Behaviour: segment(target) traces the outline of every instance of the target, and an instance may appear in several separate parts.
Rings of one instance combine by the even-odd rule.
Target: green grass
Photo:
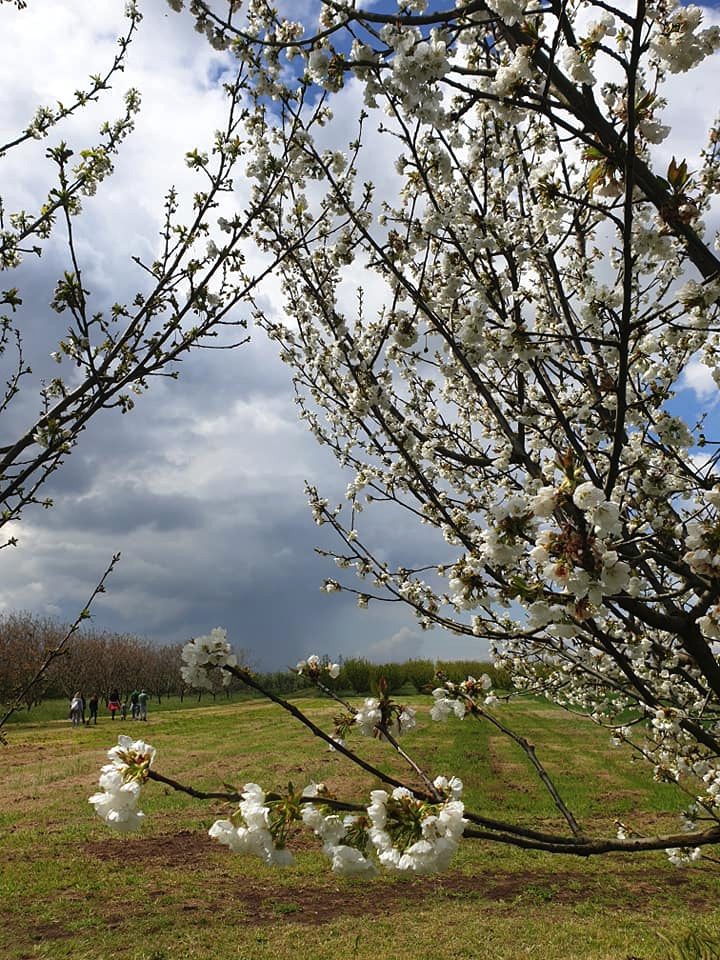
[[[9,960],[99,957],[122,960],[278,960],[282,958],[424,960],[439,956],[480,960],[612,960],[669,958],[673,954],[661,934],[676,942],[691,929],[720,940],[720,922],[716,910],[719,873],[709,858],[682,870],[672,867],[663,854],[579,859],[472,841],[463,842],[451,870],[439,877],[406,879],[382,876],[370,882],[335,877],[309,838],[299,838],[296,868],[272,871],[256,860],[237,857],[207,838],[209,824],[229,811],[222,803],[202,803],[151,782],[141,803],[148,819],[139,835],[115,835],[94,817],[86,797],[95,790],[99,768],[119,731],[147,738],[158,750],[156,769],[170,777],[209,789],[255,780],[268,789],[322,780],[344,797],[365,797],[377,784],[266,702],[257,700],[151,711],[148,724],[102,720],[95,728],[72,728],[66,720],[20,722],[9,728],[9,744],[0,751],[0,956]],[[675,830],[684,799],[667,785],[653,784],[648,769],[608,746],[607,735],[543,703],[524,702],[498,708],[508,725],[534,742],[540,756],[589,835],[613,835],[617,817],[640,831]],[[461,775],[468,807],[485,815],[552,829],[563,825],[552,802],[530,771],[521,750],[486,724],[469,719],[441,725],[428,721],[429,699],[415,696],[421,724],[403,742],[429,772]],[[403,765],[381,742],[357,739],[364,756],[384,769],[401,775]],[[321,700],[300,701],[314,719],[330,730],[333,707]]]

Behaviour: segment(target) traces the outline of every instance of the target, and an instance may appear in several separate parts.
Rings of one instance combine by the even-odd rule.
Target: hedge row
[[[335,683],[335,688],[361,695],[376,692],[381,676],[387,682],[390,692],[410,692],[427,693],[438,686],[438,672],[453,682],[459,682],[470,676],[479,677],[484,674],[489,674],[495,689],[508,690],[512,685],[507,671],[496,669],[492,663],[484,661],[434,661],[427,659],[413,659],[400,663],[392,662],[381,664],[372,663],[364,658],[351,658],[342,662],[340,673]]]

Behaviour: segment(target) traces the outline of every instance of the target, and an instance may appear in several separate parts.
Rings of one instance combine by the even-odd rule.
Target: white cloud
[[[720,397],[718,387],[713,378],[711,370],[696,357],[688,365],[684,370],[679,386],[681,390],[692,390],[695,394],[698,401],[706,403],[711,402],[711,406],[716,406]]]
[[[358,656],[364,656],[372,662],[401,662],[408,659],[419,658],[423,657],[423,639],[419,634],[414,632],[407,627],[403,627],[392,635],[371,643],[358,652]]]

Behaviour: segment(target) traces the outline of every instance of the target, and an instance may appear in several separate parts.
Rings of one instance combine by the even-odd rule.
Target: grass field
[[[154,709],[147,724],[101,720],[96,728],[72,728],[66,720],[23,721],[7,728],[9,744],[0,749],[0,956],[6,960],[97,958],[107,960],[275,960],[279,958],[330,960],[428,960],[438,958],[569,960],[646,960],[675,956],[659,934],[675,940],[691,929],[720,940],[720,916],[717,911],[719,866],[708,858],[678,870],[661,854],[579,859],[472,841],[463,843],[450,871],[438,877],[407,879],[383,876],[368,882],[332,876],[310,838],[298,838],[296,868],[272,871],[257,860],[238,857],[207,838],[208,825],[228,811],[221,804],[202,803],[152,783],[146,787],[142,805],[148,819],[140,834],[116,835],[95,818],[86,797],[95,790],[99,768],[119,732],[145,737],[159,750],[155,767],[167,776],[209,789],[253,780],[270,789],[322,779],[342,795],[364,796],[376,785],[268,703],[253,701],[175,710]],[[646,768],[608,745],[606,734],[543,703],[527,702],[500,708],[505,721],[532,740],[588,834],[613,835],[616,817],[641,831],[676,830],[683,801],[670,787],[652,784]],[[553,804],[528,770],[519,749],[472,719],[443,725],[429,723],[429,699],[415,696],[421,724],[404,742],[431,773],[462,776],[466,806],[484,814],[547,827],[559,824]],[[402,765],[379,742],[362,741],[366,756],[387,770],[402,771]],[[302,700],[311,716],[331,727],[332,707],[320,700]]]

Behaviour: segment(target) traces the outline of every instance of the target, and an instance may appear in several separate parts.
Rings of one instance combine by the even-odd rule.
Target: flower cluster
[[[682,560],[687,563],[694,572],[706,577],[716,579],[720,578],[720,524],[711,525],[697,522],[692,522],[687,525],[687,532],[685,536],[685,545],[687,549]]]
[[[368,855],[368,841],[365,819],[352,815],[341,817],[325,804],[305,803],[302,807],[302,820],[322,841],[324,854],[331,860],[333,872],[349,876],[373,876],[378,872],[374,862]],[[322,797],[328,795],[324,784],[311,783],[303,793],[303,797]]]
[[[296,668],[298,674],[305,676],[313,680],[318,679],[323,673],[327,673],[330,678],[335,679],[339,676],[341,666],[337,663],[330,663],[313,654],[309,656],[306,660],[301,660],[297,663]]]
[[[447,696],[447,691],[443,688],[437,688],[432,691],[435,701],[431,709],[430,713],[432,720],[445,723],[452,713],[459,719],[463,719],[466,712],[466,706],[463,700]]]
[[[147,778],[149,768],[155,756],[155,749],[142,740],[134,741],[129,736],[119,736],[117,745],[108,751],[109,763],[102,767],[99,781],[100,791],[92,795],[88,802],[94,805],[96,813],[111,827],[120,831],[129,832],[139,828],[144,817],[143,812],[137,808],[142,786]]]
[[[463,719],[467,711],[475,707],[480,699],[486,707],[498,701],[491,689],[492,681],[488,674],[484,674],[478,679],[469,675],[465,681],[457,684],[445,679],[443,684],[431,691],[435,701],[431,710],[431,718],[436,721],[446,721],[452,713],[459,719]]]
[[[370,737],[374,736],[377,727],[382,721],[382,713],[380,707],[380,701],[376,698],[366,698],[362,706],[355,715],[355,721],[362,735]]]
[[[591,482],[586,482],[577,486],[573,494],[573,504],[588,515],[596,533],[601,536],[614,535],[621,531],[620,514],[619,506],[615,503],[607,500],[603,492]]]
[[[261,787],[254,783],[245,783],[243,790],[239,810],[231,819],[218,820],[209,828],[209,835],[235,852],[252,854],[259,857],[268,865],[287,866],[295,863],[292,854],[282,845],[277,845],[273,834],[277,832],[271,814],[271,807],[265,802],[266,796]]]
[[[417,798],[407,789],[398,787],[390,794],[383,790],[372,791],[366,816],[341,816],[323,804],[303,804],[302,819],[322,839],[324,852],[332,861],[332,871],[348,875],[371,876],[378,872],[371,854],[375,855],[381,866],[393,872],[417,874],[437,873],[447,869],[465,827],[463,803],[459,800],[463,784],[458,778],[437,777],[434,783],[435,788],[445,799],[437,803]],[[311,784],[304,792],[304,797],[322,798],[327,795],[324,785]]]
[[[385,790],[376,790],[371,793],[372,802],[368,809],[370,824],[368,835],[382,866],[393,872],[420,874],[441,872],[447,868],[456,850],[465,825],[463,804],[457,797],[437,805],[418,799],[406,788],[398,787],[389,795]],[[448,782],[443,779],[436,781],[436,786],[447,785],[446,789],[455,797],[459,795],[462,785],[456,778]]]
[[[209,634],[189,641],[183,648],[181,654],[184,664],[181,668],[182,679],[191,687],[212,690],[218,678],[225,685],[229,684],[233,675],[222,667],[237,667],[237,660],[227,639],[227,631],[217,626]]]
[[[360,731],[365,736],[375,736],[382,733],[382,728],[396,738],[400,736],[416,726],[416,712],[413,708],[406,705],[397,705],[386,699],[366,698],[361,708],[356,712],[354,720]]]
[[[699,29],[702,22],[703,14],[701,7],[694,5],[681,5],[668,19],[662,32],[652,41],[651,48],[659,63],[673,74],[687,71],[717,50],[720,46],[720,28],[712,26],[703,30]]]
[[[324,854],[332,861],[332,871],[346,875],[373,876],[377,871],[373,854],[382,866],[394,872],[411,873],[435,873],[447,869],[465,827],[463,803],[459,800],[463,783],[456,778],[437,777],[434,786],[443,799],[436,803],[417,798],[406,788],[396,788],[390,795],[384,790],[373,791],[366,815],[339,815],[327,802],[329,795],[324,784],[311,783],[298,798],[266,803],[266,794],[256,783],[245,784],[238,813],[232,819],[215,821],[208,834],[235,852],[256,855],[269,865],[286,866],[295,861],[283,844],[288,822],[301,821],[322,840]],[[276,816],[273,808],[282,806],[282,812]]]
[[[666,852],[669,862],[676,866],[684,866],[701,858],[702,852],[699,847],[692,848],[686,847],[666,848]]]

